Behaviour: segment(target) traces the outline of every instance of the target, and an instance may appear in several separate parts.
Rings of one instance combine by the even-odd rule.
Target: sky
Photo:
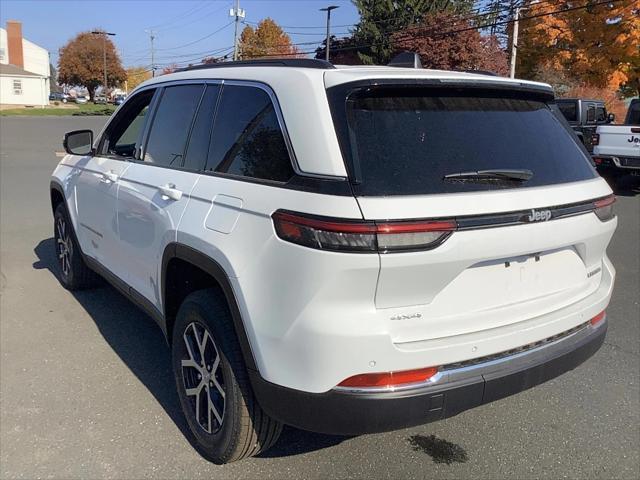
[[[143,66],[148,68],[151,63],[149,29],[155,32],[156,65],[161,67],[174,63],[179,65],[198,62],[204,57],[211,54],[215,56],[231,51],[233,44],[234,26],[229,11],[235,0],[73,0],[0,0],[0,25],[5,29],[7,20],[21,20],[25,38],[48,50],[53,64],[57,65],[59,49],[79,32],[100,29],[115,33],[113,40],[125,66]],[[267,17],[271,17],[288,32],[294,43],[303,51],[314,50],[325,37],[326,13],[318,10],[329,5],[339,6],[331,15],[332,33],[345,35],[359,19],[357,10],[349,0],[240,0],[240,7],[246,11],[246,21],[256,23]]]

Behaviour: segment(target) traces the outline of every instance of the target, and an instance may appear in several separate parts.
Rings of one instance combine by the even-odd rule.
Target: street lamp
[[[329,61],[330,39],[330,19],[331,11],[340,7],[332,5],[324,8],[318,9],[321,11],[325,11],[327,12],[327,16],[326,39],[326,61]]]
[[[104,91],[103,93],[106,97],[107,83],[107,73],[106,50],[106,36],[114,36],[117,34],[104,31],[93,31],[90,33],[104,36],[103,37],[103,68],[104,78],[103,87]]]

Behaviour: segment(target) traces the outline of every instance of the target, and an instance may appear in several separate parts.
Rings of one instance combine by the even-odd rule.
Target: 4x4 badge
[[[530,214],[524,218],[529,222],[547,221],[551,218],[552,214],[550,210],[538,210],[532,209]]]

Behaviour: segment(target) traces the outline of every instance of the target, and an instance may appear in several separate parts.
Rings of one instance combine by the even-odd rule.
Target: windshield
[[[338,126],[343,154],[347,157],[357,195],[403,195],[445,193],[542,186],[590,179],[596,176],[585,152],[578,144],[569,128],[545,102],[517,92],[498,92],[457,89],[453,91],[443,89],[386,87],[352,93],[343,106],[345,115],[336,115],[337,104],[331,105],[337,122],[342,117],[347,123],[347,129]],[[504,175],[454,175],[484,170],[525,171],[533,173],[525,180]]]

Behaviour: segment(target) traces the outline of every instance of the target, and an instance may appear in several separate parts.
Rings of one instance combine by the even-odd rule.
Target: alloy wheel
[[[73,244],[64,218],[58,217],[56,224],[56,236],[58,257],[64,277],[68,277],[71,271],[71,264],[73,252]]]
[[[213,338],[205,326],[197,322],[192,322],[186,328],[183,335],[184,349],[181,362],[184,391],[192,406],[192,412],[198,425],[209,434],[217,432],[222,427],[225,407],[225,390],[220,355]]]

